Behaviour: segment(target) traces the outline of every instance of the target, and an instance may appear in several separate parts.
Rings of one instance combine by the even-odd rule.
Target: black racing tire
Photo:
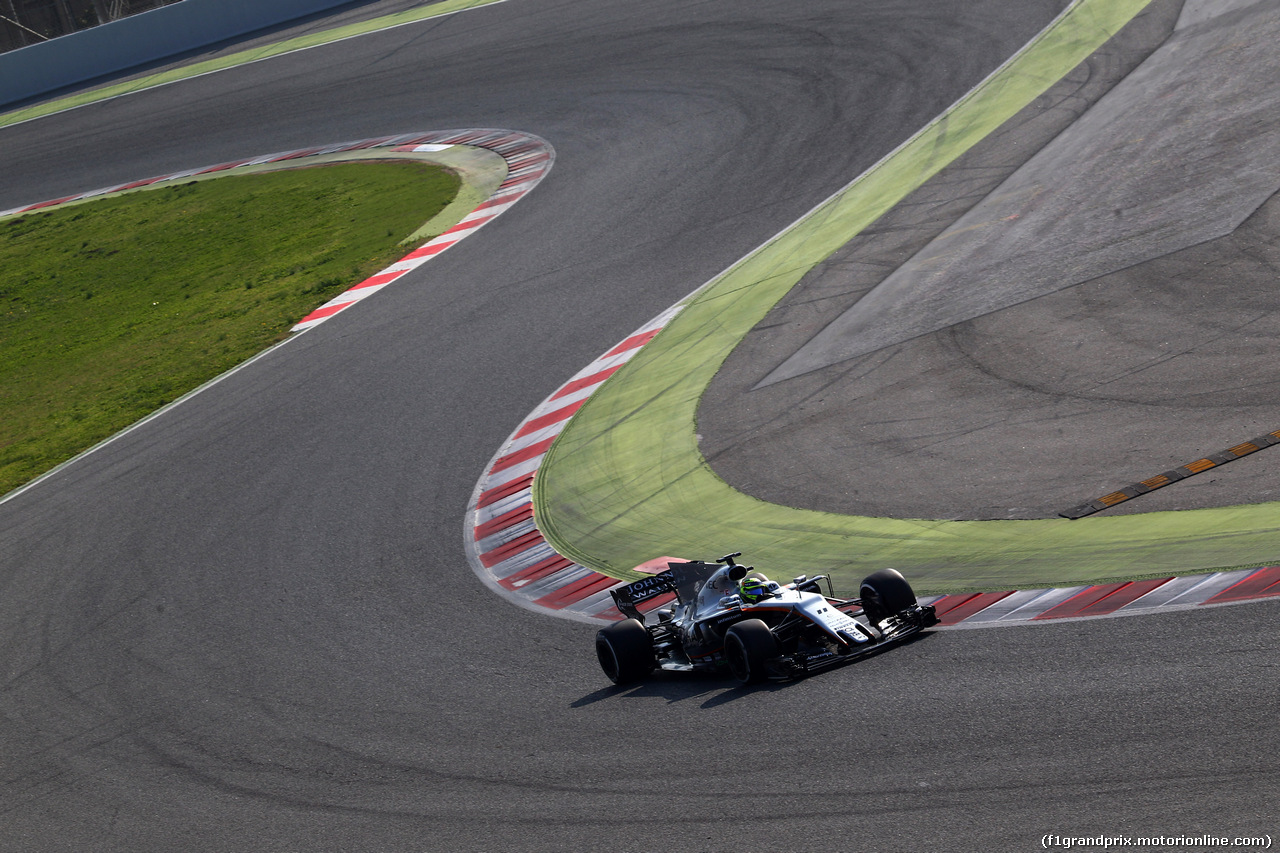
[[[656,661],[651,635],[641,622],[635,619],[628,619],[608,625],[598,632],[596,638],[596,652],[602,670],[613,683],[620,685],[639,681],[651,673],[655,667]]]
[[[778,656],[780,651],[777,641],[769,627],[760,619],[749,619],[734,624],[725,633],[724,654],[733,677],[744,685],[759,683],[768,677],[767,661]]]
[[[865,615],[872,624],[878,626],[883,619],[898,613],[916,604],[916,597],[910,585],[900,573],[893,569],[882,569],[866,577],[860,587],[860,597]]]

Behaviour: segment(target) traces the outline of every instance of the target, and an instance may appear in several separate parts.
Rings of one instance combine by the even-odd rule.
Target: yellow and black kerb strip
[[[1130,499],[1202,472],[1222,465],[1270,446],[1280,443],[1280,429],[1278,429],[1218,453],[1210,455],[1059,513],[1062,518],[1075,519],[1095,513]]]

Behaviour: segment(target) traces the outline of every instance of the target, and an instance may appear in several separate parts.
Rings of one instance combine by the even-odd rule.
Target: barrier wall
[[[184,0],[180,2],[40,43],[0,54],[0,108],[80,82],[212,44],[233,37],[346,4],[352,0]]]

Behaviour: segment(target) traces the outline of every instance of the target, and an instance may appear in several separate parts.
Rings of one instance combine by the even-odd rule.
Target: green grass
[[[0,494],[10,491],[287,336],[292,325],[324,301],[404,255],[406,248],[397,244],[446,207],[459,190],[460,180],[450,171],[420,163],[363,163],[290,170],[197,182],[127,194],[0,222]]]

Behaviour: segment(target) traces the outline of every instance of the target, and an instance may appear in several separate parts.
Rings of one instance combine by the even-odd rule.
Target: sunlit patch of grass
[[[420,163],[360,163],[229,177],[119,196],[0,222],[0,495],[11,490],[287,336],[292,325],[327,299],[404,255],[406,249],[396,244],[442,210],[456,195],[460,182],[452,172]]]

